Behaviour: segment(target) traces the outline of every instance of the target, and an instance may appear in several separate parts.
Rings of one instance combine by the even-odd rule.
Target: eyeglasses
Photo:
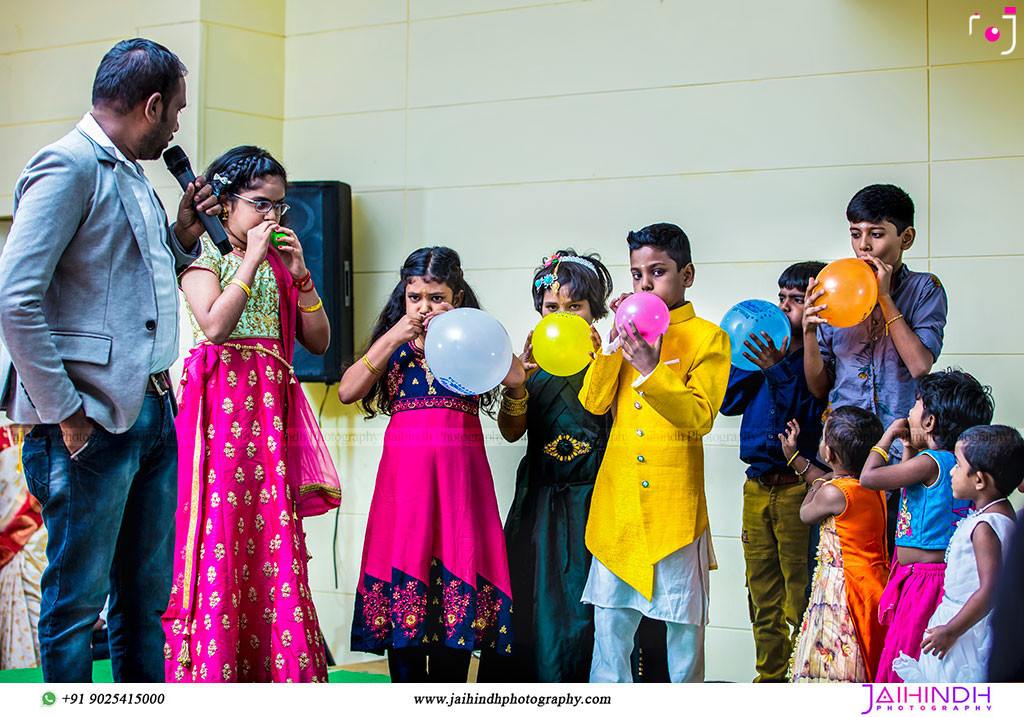
[[[274,203],[268,200],[253,200],[235,193],[231,193],[231,196],[245,201],[253,205],[256,212],[261,214],[265,214],[273,210],[278,213],[279,216],[283,216],[288,210],[290,205],[283,202]]]

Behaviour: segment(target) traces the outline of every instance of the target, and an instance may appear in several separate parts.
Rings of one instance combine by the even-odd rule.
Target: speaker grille
[[[353,350],[352,251],[351,188],[345,183],[333,181],[289,182],[286,201],[291,206],[283,222],[296,233],[302,246],[306,264],[323,302],[331,328],[331,344],[323,356],[312,355],[297,342],[294,359],[295,374],[300,381],[330,383],[340,382],[342,364],[351,361]]]

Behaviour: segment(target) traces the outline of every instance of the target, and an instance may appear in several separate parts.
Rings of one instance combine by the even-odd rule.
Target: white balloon
[[[465,395],[476,395],[488,392],[501,383],[511,367],[513,358],[511,343],[507,332],[499,321],[480,309],[460,308],[448,311],[431,319],[424,341],[425,358],[430,371],[441,384],[450,390]]]

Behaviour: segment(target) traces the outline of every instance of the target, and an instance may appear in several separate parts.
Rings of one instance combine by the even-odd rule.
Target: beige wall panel
[[[285,42],[287,81],[285,85],[285,112],[289,118],[328,115],[403,108],[405,104],[406,48],[406,26],[402,24],[371,27],[287,38]]]
[[[976,0],[970,3],[956,2],[929,2],[928,7],[928,32],[930,61],[932,65],[1014,59],[1024,58],[1024,27],[1019,27],[1018,43],[1013,52],[1007,55],[1000,54],[1012,47],[1012,27],[1010,21],[1002,19],[1004,9],[1007,5],[1006,1],[992,0]],[[994,42],[989,42],[984,35],[988,27],[995,27],[1000,30],[999,38]],[[969,35],[969,17],[976,12],[982,16],[973,22],[973,33]]]
[[[204,22],[220,24],[275,35],[283,35],[285,31],[285,10],[288,0],[203,0],[201,10],[201,18]]]
[[[931,70],[930,101],[931,160],[1013,156],[1024,154],[1024,124],[1019,121],[1024,112],[1024,94],[1020,90],[1024,82],[1024,59],[1011,61],[935,68]]]
[[[313,601],[324,638],[337,664],[342,665],[379,660],[380,656],[368,653],[353,652],[349,650],[354,602],[354,594],[337,592],[313,591]]]
[[[845,206],[857,189],[877,181],[898,183],[910,192],[919,206],[917,229],[927,244],[927,164],[708,174],[667,177],[473,187],[409,192],[408,201],[409,244],[422,245],[432,237],[445,237],[446,242],[459,249],[466,267],[490,267],[500,247],[504,266],[532,267],[555,249],[572,246],[579,251],[599,250],[605,262],[624,263],[627,259],[625,240],[627,232],[657,221],[677,222],[691,237],[697,262],[801,260],[818,256],[841,255],[849,250]]]
[[[85,44],[0,56],[0,96],[8,99],[0,104],[0,125],[78,118],[90,107],[92,86],[97,66],[104,55],[113,44],[111,40]]]
[[[137,0],[133,2],[100,2],[88,3],[88,11],[82,9],[87,6],[79,0],[39,0],[35,2],[16,2],[12,0],[4,3],[4,21],[0,27],[0,52],[12,52],[130,37],[136,34],[135,29],[141,26],[198,20],[200,0],[186,0],[170,3],[159,0]]]
[[[707,500],[709,522],[712,534],[716,540],[720,537],[738,538],[741,533],[741,517],[739,509],[742,499],[742,489],[745,478],[744,471],[746,467],[738,458],[739,450],[737,446],[714,445],[706,436],[704,447],[705,473],[705,493]],[[726,421],[735,420],[730,417],[718,416],[716,420],[716,426]]]
[[[741,416],[726,416],[719,413],[715,421],[712,431],[704,437],[703,441],[706,449],[728,448],[727,454],[732,455],[738,460],[739,437]],[[736,464],[725,463],[717,466],[714,470],[727,474],[731,474],[737,470],[745,470],[745,465],[741,463]]]
[[[322,32],[355,27],[391,23],[404,23],[407,18],[407,0],[348,0],[344,2],[326,2],[322,0],[286,0],[286,31],[288,36],[300,34]]]
[[[566,5],[580,4],[580,2],[554,2],[550,0],[410,0],[410,20],[419,20],[476,13],[482,13],[545,5],[559,4]]]
[[[1024,370],[1024,357],[1021,353],[1006,355],[976,355],[943,353],[936,364],[935,370],[951,366],[959,368],[970,373],[984,385],[992,386],[992,394],[995,400],[995,414],[993,423],[1011,425],[1024,432],[1024,385],[1019,378]],[[1000,331],[1001,327],[987,324],[992,332]]]
[[[399,271],[401,264],[400,262],[393,272],[381,273],[356,273],[353,278],[354,302],[354,338],[356,351],[361,351],[369,340],[375,321],[399,279]]]
[[[1019,215],[1020,189],[1024,184],[1024,158],[1000,159],[931,163],[931,256],[948,256],[1024,254],[1024,230]]]
[[[212,109],[208,109],[205,113],[204,158],[199,168],[194,168],[197,173],[201,171],[215,158],[227,150],[240,145],[256,145],[265,149],[281,161],[283,156],[283,124],[281,120]]]
[[[710,626],[740,629],[748,629],[750,625],[749,614],[745,586],[745,572],[742,543],[739,539],[722,537],[713,539],[713,545],[719,568],[710,572],[710,599],[709,612]]]
[[[405,112],[382,112],[303,120],[291,120],[285,124],[284,139],[287,164],[294,179],[313,180],[337,179],[349,183],[355,192],[402,188],[405,183]]]
[[[284,83],[284,38],[206,23],[206,58],[207,68],[202,77],[206,83],[204,98],[208,107],[274,118],[283,118],[282,88]]]
[[[354,194],[352,200],[354,271],[359,272],[394,272],[395,279],[406,255],[404,212],[405,196],[402,191]]]
[[[361,553],[366,527],[366,515],[356,515],[346,512],[338,516],[338,536],[337,545],[338,561],[338,588],[334,587],[334,566],[332,558],[332,547],[336,514],[332,513],[303,520],[303,528],[306,532],[307,546],[313,558],[308,565],[311,589],[315,591],[354,593],[357,587],[360,568],[359,557]],[[349,605],[347,610],[351,612],[353,606]]]
[[[500,99],[667,86],[919,66],[926,65],[925,2],[900,2],[821,3],[814,0],[791,0],[781,13],[777,4],[754,0],[724,3],[645,0],[600,0],[590,2],[550,5],[511,12],[478,14],[410,25],[410,106],[427,106]],[[866,52],[863,39],[870,32],[873,48]]]
[[[740,630],[709,626],[706,631],[705,646],[705,654],[706,666],[705,681],[751,682],[757,674],[754,669],[755,659],[755,650],[752,631],[750,629]]]
[[[409,186],[430,187],[732,170],[922,161],[926,159],[925,110],[925,74],[922,69],[849,75],[531,100],[409,111]],[[887,96],[889,112],[860,114],[848,111],[849,97]]]
[[[501,522],[504,523],[510,509],[515,492],[515,480],[518,467],[526,451],[526,442],[522,440],[511,445],[502,438],[495,422],[485,415],[481,415],[481,423],[484,434],[486,451],[494,482],[496,499]]]
[[[949,306],[944,351],[955,354],[1024,353],[1024,334],[1019,330],[1020,278],[1024,269],[1024,257],[1007,257],[1003,258],[976,258],[932,259],[931,270],[939,277],[946,289]]]

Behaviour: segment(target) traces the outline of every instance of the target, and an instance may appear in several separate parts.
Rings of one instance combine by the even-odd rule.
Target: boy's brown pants
[[[765,486],[753,478],[744,482],[743,496],[742,541],[744,551],[748,600],[756,650],[757,682],[785,681],[791,655],[792,647],[807,605],[806,590],[808,583],[808,544],[810,527],[800,521],[799,510],[808,489],[803,481],[783,485]]]

